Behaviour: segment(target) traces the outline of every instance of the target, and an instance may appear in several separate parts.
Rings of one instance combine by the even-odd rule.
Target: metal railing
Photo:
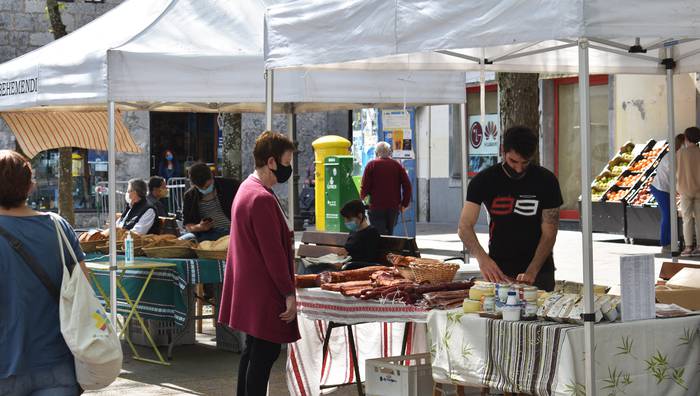
[[[184,196],[185,191],[190,187],[189,179],[184,177],[169,178],[166,184],[169,192],[168,201],[168,212],[175,215],[177,219],[182,219],[183,214]]]
[[[108,182],[105,181],[96,183],[96,201],[98,221],[98,227],[102,227],[108,220],[109,215]],[[116,181],[116,208],[115,213],[122,213],[126,205],[124,195],[128,188],[128,181]]]

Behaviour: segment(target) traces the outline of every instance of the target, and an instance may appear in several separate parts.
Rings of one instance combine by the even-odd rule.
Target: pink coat
[[[258,338],[277,343],[292,343],[300,338],[297,321],[287,324],[278,317],[286,310],[285,296],[295,293],[294,274],[293,233],[289,230],[286,220],[272,191],[266,188],[259,179],[250,175],[240,186],[232,205],[230,239],[219,318],[219,322]]]

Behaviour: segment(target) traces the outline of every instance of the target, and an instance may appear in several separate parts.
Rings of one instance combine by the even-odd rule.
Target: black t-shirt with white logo
[[[466,200],[479,205],[483,203],[489,212],[490,221],[489,228],[490,234],[489,255],[507,276],[514,277],[518,274],[526,271],[534,255],[541,236],[542,211],[546,209],[559,208],[563,202],[560,187],[555,175],[543,167],[530,164],[524,177],[516,180],[508,177],[500,163],[481,172],[470,181]],[[554,272],[554,264],[551,255],[539,272]]]

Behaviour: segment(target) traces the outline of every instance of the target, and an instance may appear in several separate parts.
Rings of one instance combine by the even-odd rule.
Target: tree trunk
[[[74,224],[75,222],[73,198],[72,192],[73,188],[72,177],[72,147],[59,148],[59,183],[58,202],[59,214],[66,219],[69,223]],[[67,35],[66,27],[62,21],[60,10],[60,6],[57,0],[46,0],[47,11],[50,24],[50,31],[53,35],[55,40]]]
[[[223,176],[233,178],[238,180],[242,180],[242,160],[241,156],[242,136],[242,117],[240,113],[223,113],[224,124],[223,129]]]
[[[59,149],[59,189],[58,202],[59,214],[71,224],[75,224],[73,196],[72,191],[73,187],[72,178],[72,148],[68,147],[63,147]]]
[[[499,108],[501,124],[501,131],[505,132],[509,128],[515,126],[525,126],[531,129],[539,136],[539,124],[540,120],[539,107],[539,84],[538,86],[539,75],[535,73],[497,73],[497,77],[499,92]],[[534,163],[539,163],[539,148],[534,159]]]

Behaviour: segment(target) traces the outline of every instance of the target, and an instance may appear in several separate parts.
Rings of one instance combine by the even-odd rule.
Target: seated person
[[[160,231],[160,222],[156,220],[157,216],[155,208],[147,201],[147,191],[148,187],[145,181],[138,179],[131,179],[128,183],[127,191],[125,195],[125,199],[127,204],[125,209],[121,216],[116,223],[117,228],[121,228],[127,230],[143,235],[148,234],[158,234]]]
[[[195,239],[199,242],[216,240],[230,232],[231,208],[234,197],[240,183],[236,180],[220,177],[214,177],[208,166],[203,163],[195,163],[189,169],[189,176],[192,187],[184,193],[183,218],[184,227],[188,233],[180,237],[180,239]]]
[[[381,261],[379,248],[380,242],[380,235],[377,229],[370,225],[366,213],[366,207],[362,201],[358,200],[353,200],[345,204],[341,210],[340,213],[344,220],[346,228],[350,230],[349,235],[344,247],[348,254],[352,259],[342,267],[343,270],[354,269],[374,265]]]
[[[168,193],[168,190],[166,182],[164,178],[160,176],[152,176],[149,180],[148,184],[148,188],[149,192],[147,198],[148,202],[155,208],[158,217],[167,217],[168,213],[163,202],[161,200],[167,197]]]

